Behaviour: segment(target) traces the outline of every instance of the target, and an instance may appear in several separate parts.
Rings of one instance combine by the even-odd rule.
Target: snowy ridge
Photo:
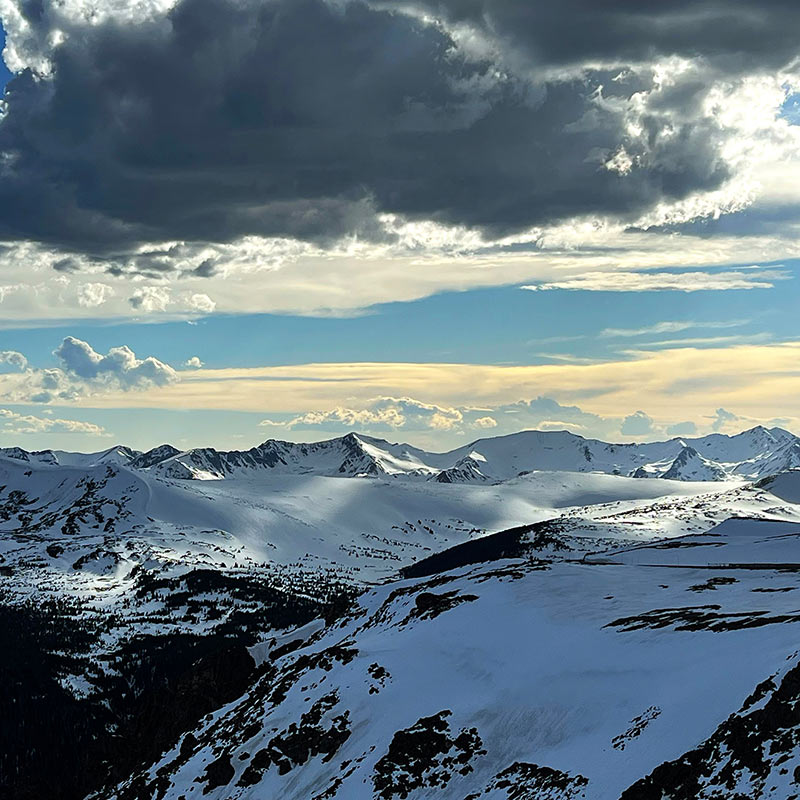
[[[712,434],[704,437],[632,444],[613,444],[562,431],[525,431],[505,436],[481,439],[447,453],[430,453],[406,444],[399,444],[354,433],[342,437],[308,444],[269,440],[246,451],[221,451],[210,448],[197,448],[181,452],[167,443],[143,454],[126,447],[115,447],[97,454],[56,453],[59,464],[118,463],[173,479],[219,480],[237,476],[265,474],[364,477],[399,477],[448,483],[497,483],[533,471],[595,472],[627,476],[712,481],[733,478],[755,480],[800,466],[800,439],[784,429],[757,427],[736,435]]]
[[[675,480],[700,480],[705,481],[724,480],[727,476],[723,467],[715,462],[703,457],[695,448],[687,445],[681,451],[666,471],[662,473],[660,477]],[[640,468],[634,473],[634,477],[653,477],[646,468]]]
[[[40,464],[58,465],[59,461],[56,455],[52,450],[38,451],[30,452],[18,447],[8,447],[6,448],[0,448],[0,458],[14,459],[25,462]]]
[[[424,463],[419,456],[427,455],[407,445],[391,445],[384,441],[354,434],[350,434],[340,438],[308,444],[270,440],[247,451],[218,451],[211,448],[199,448],[180,453],[168,451],[164,445],[165,456],[162,460],[151,459],[148,467],[157,474],[177,479],[223,479],[231,476],[269,471],[278,474],[313,474],[326,476],[371,477],[386,475],[426,476],[435,473],[435,468]]]
[[[793,509],[794,522],[738,520],[697,535],[581,559],[553,558],[535,550],[519,558],[493,559],[374,589],[362,596],[354,610],[332,626],[299,631],[293,646],[275,649],[247,691],[185,735],[155,763],[97,797],[131,800],[144,796],[172,800],[200,791],[213,800],[246,800],[274,796],[287,800],[508,799],[603,800],[668,797],[677,800],[732,797],[785,799],[791,797],[800,771],[800,732],[797,637],[800,570],[794,560],[800,529],[799,508]],[[800,473],[786,480],[800,485]]]

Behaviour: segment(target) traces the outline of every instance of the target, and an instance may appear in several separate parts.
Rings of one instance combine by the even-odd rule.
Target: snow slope
[[[53,585],[64,582],[85,594],[116,585],[141,564],[151,569],[188,569],[199,566],[247,569],[280,569],[301,572],[327,571],[349,581],[368,582],[392,576],[401,567],[438,550],[485,533],[553,517],[559,509],[609,501],[635,504],[664,496],[691,497],[710,491],[710,484],[633,479],[599,474],[535,473],[495,486],[478,486],[360,480],[313,475],[249,475],[218,481],[169,480],[153,473],[109,462],[90,466],[61,466],[0,456],[0,556],[7,571],[19,570],[20,584]],[[31,571],[25,565],[36,562],[41,567]]]
[[[89,763],[99,763],[110,731],[123,752],[133,743],[153,742],[130,757],[155,765],[99,792],[97,798],[301,798],[305,800],[464,798],[659,798],[662,785],[676,798],[735,796],[722,766],[740,753],[730,719],[749,719],[766,703],[787,703],[782,681],[794,680],[800,525],[800,469],[746,482],[735,470],[787,445],[776,431],[708,439],[708,455],[687,441],[638,446],[595,444],[570,434],[525,434],[486,440],[442,457],[358,437],[281,450],[270,467],[267,457],[193,450],[191,459],[166,446],[144,454],[116,447],[99,454],[0,452],[0,612],[41,610],[31,663],[42,657],[57,684],[40,697],[136,724],[138,704],[147,703],[146,728],[125,740],[116,722],[77,732]],[[767,797],[760,774],[785,789],[797,756],[785,742],[743,784],[745,797]],[[48,727],[10,730],[7,747],[42,753]],[[678,462],[680,480],[609,474],[625,461],[660,465],[646,474],[663,475]],[[480,466],[482,478],[448,481],[429,479],[468,457]],[[190,654],[211,647],[220,664],[210,670]],[[347,596],[366,587],[355,613],[342,618]],[[759,721],[759,736],[770,743],[772,711]],[[771,674],[773,682],[748,706],[744,699]],[[21,682],[17,703],[41,695]],[[727,449],[724,474],[708,464]],[[519,469],[537,463],[566,466],[564,470]],[[164,683],[150,687],[142,676],[163,676]],[[698,769],[686,775],[685,753]]]
[[[381,586],[362,596],[355,611],[335,625],[299,637],[294,651],[268,658],[263,672],[243,695],[203,721],[152,766],[99,796],[123,800],[201,796],[216,800],[275,797],[285,800],[379,800],[437,798],[531,798],[605,800],[616,798],[789,798],[800,767],[800,718],[795,712],[800,576],[795,564],[781,562],[786,534],[800,525],[741,521],[716,527],[711,537],[736,551],[736,564],[719,567],[708,549],[694,548],[692,566],[611,556],[587,561],[520,559],[483,563],[422,579]],[[757,560],[763,546],[777,562],[768,566]],[[783,705],[782,714],[760,713],[768,703]],[[750,739],[735,734],[754,725]]]

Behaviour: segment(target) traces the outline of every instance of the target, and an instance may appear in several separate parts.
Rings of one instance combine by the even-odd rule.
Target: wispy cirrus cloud
[[[645,342],[637,343],[637,349],[642,350],[663,349],[685,347],[714,347],[764,343],[773,340],[773,335],[767,332],[724,336],[699,337],[691,337],[655,340],[651,342]],[[626,351],[635,354],[636,350]]]
[[[655,334],[665,334],[676,333],[687,330],[698,329],[725,329],[739,327],[747,324],[750,320],[723,320],[713,321],[691,320],[677,320],[675,321],[663,321],[637,328],[606,328],[600,331],[599,336],[605,338],[624,338],[645,336]]]
[[[692,271],[688,272],[636,272],[630,271],[594,272],[522,286],[522,289],[533,291],[546,291],[555,289],[606,292],[678,291],[684,292],[771,289],[779,282],[791,279],[794,275],[788,270],[777,268],[756,270],[732,270],[713,272]]]

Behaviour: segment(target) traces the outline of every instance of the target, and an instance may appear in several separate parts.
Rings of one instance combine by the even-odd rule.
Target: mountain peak
[[[723,467],[719,464],[702,456],[695,448],[689,445],[685,445],[668,469],[662,476],[665,479],[678,480],[709,481],[724,480],[727,476]]]
[[[197,447],[183,452],[165,443],[142,454],[121,444],[92,455],[57,453],[60,463],[76,465],[116,463],[175,479],[225,479],[238,476],[257,476],[266,472],[345,477],[376,477],[435,478],[438,482],[496,483],[524,476],[532,471],[593,472],[651,478],[665,477],[682,480],[756,479],[800,465],[800,439],[787,431],[760,425],[732,436],[718,433],[696,438],[678,437],[666,441],[637,443],[610,443],[565,431],[526,430],[500,436],[483,438],[449,452],[435,453],[351,431],[342,436],[315,442],[293,442],[269,439],[245,451]]]

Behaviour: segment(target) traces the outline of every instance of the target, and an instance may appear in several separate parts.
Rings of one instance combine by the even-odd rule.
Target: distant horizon
[[[249,447],[231,448],[220,448],[209,445],[198,444],[185,448],[174,448],[180,453],[208,449],[229,452],[246,452],[260,447],[270,442],[283,442],[291,444],[317,444],[335,441],[352,436],[384,443],[394,447],[408,446],[414,449],[438,455],[445,455],[487,439],[503,439],[527,433],[557,434],[565,433],[587,441],[595,441],[616,446],[632,446],[646,444],[655,444],[679,440],[695,441],[715,436],[721,436],[729,439],[761,429],[771,432],[778,430],[799,439],[798,434],[779,426],[768,426],[757,424],[732,433],[712,432],[697,436],[674,436],[663,439],[642,439],[630,441],[620,441],[606,440],[584,435],[567,429],[544,429],[526,428],[506,433],[479,437],[456,447],[445,450],[428,450],[415,444],[409,440],[394,440],[357,430],[353,430],[337,435],[303,439],[286,439],[270,437],[257,442]],[[29,452],[45,452],[49,451],[90,455],[95,455],[112,451],[119,448],[125,448],[134,452],[147,453],[166,446],[175,447],[170,441],[164,441],[145,449],[132,447],[123,441],[118,441],[114,444],[97,450],[76,450],[48,447],[32,450],[13,443],[0,443],[0,450],[17,448]]]

